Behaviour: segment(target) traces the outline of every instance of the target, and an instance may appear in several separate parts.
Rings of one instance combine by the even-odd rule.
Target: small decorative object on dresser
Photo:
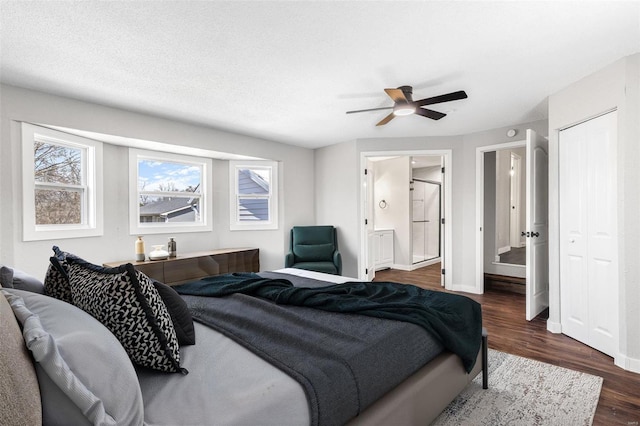
[[[164,260],[168,258],[169,257],[169,253],[168,251],[164,249],[164,245],[154,245],[154,250],[150,252],[149,257],[150,260]]]
[[[175,241],[173,237],[171,237],[170,239],[169,237],[168,247],[169,257],[173,257],[172,258],[176,257],[177,253],[177,246]]]
[[[135,242],[135,247],[136,261],[144,261],[145,259],[145,252],[144,241],[142,240],[142,236],[138,236],[136,241]]]

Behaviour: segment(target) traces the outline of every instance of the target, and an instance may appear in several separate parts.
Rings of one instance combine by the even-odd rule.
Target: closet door
[[[618,261],[617,238],[617,177],[616,173],[617,137],[617,112],[612,112],[561,131],[559,137],[560,182],[559,193],[560,225],[560,275],[562,332],[611,356],[615,356],[618,344]]]

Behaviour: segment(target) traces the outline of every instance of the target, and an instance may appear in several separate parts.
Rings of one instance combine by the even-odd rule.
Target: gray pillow
[[[44,291],[44,286],[42,281],[20,270],[11,268],[7,266],[0,266],[0,284],[5,288],[13,288],[42,294]]]
[[[142,395],[134,368],[125,351],[116,338],[98,321],[85,312],[72,305],[43,295],[12,289],[2,290],[23,327],[25,342],[36,360],[36,370],[41,388],[44,424],[119,424],[141,425],[144,419]]]
[[[0,266],[0,286],[4,288],[13,288],[13,269],[10,268],[5,266]]]

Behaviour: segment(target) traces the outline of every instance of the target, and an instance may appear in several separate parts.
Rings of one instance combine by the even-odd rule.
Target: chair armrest
[[[291,252],[290,252],[286,254],[285,259],[285,268],[289,268],[293,266],[295,262],[295,258],[293,253]]]
[[[335,251],[333,254],[333,262],[337,269],[337,275],[342,275],[342,262],[341,255],[339,251]]]

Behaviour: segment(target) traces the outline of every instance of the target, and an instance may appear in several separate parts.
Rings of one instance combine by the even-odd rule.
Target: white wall
[[[498,150],[496,153],[496,165],[494,181],[496,187],[495,191],[496,197],[495,220],[496,238],[496,247],[494,254],[501,254],[509,250],[510,244],[510,178],[508,173],[510,169],[511,157],[511,150]]]
[[[94,263],[132,259],[135,236],[128,234],[128,195],[127,148],[105,144],[104,154],[105,176],[104,198],[105,210],[105,233],[103,237],[26,242],[22,242],[22,196],[20,166],[20,121],[59,126],[113,135],[233,153],[280,161],[280,180],[279,229],[270,231],[229,231],[228,162],[214,160],[213,232],[175,234],[179,252],[202,250],[225,247],[259,247],[262,269],[275,269],[284,266],[284,253],[288,249],[289,231],[294,224],[315,223],[314,176],[314,154],[312,150],[225,132],[209,128],[23,89],[1,84],[0,89],[0,263],[11,265],[43,279],[51,252],[51,246],[55,244]],[[150,235],[145,237],[148,246],[166,242],[169,235]]]
[[[412,171],[412,177],[414,178],[433,181],[436,182],[442,182],[442,177],[441,166],[429,166],[431,167],[414,168]]]
[[[491,151],[484,154],[484,224],[484,269],[485,273],[497,273],[494,269],[494,264],[497,252],[496,233],[496,183],[495,184],[497,151]]]
[[[497,253],[497,249],[506,248],[510,247],[511,205],[511,179],[509,174],[511,166],[511,153],[515,154],[519,156],[521,160],[520,165],[520,177],[519,182],[520,200],[519,221],[521,230],[525,230],[526,223],[526,147],[497,150],[496,166],[494,182],[496,187],[494,190],[496,193],[496,208],[495,212],[496,224],[496,249],[493,254]],[[520,242],[524,247],[525,239],[521,237]]]
[[[352,141],[329,146],[315,151],[315,171],[316,217],[318,225],[332,225],[337,227],[338,243],[343,262],[343,276],[358,277],[357,270],[360,235],[358,231],[360,214],[358,201],[356,199],[359,189],[361,172],[357,158],[356,141]],[[295,193],[288,196],[294,197]]]
[[[316,188],[324,186],[322,175],[331,175],[331,182],[343,182],[340,188],[342,203],[334,203],[332,199],[321,194],[317,194],[316,201],[318,205],[331,205],[331,217],[335,223],[343,227],[353,227],[353,232],[348,233],[351,240],[348,244],[358,253],[358,245],[361,237],[359,219],[361,205],[360,174],[353,171],[359,168],[360,152],[377,152],[435,150],[452,150],[452,208],[451,217],[445,220],[452,220],[452,239],[446,243],[451,244],[453,252],[452,267],[452,289],[463,291],[477,292],[475,278],[475,256],[476,238],[482,238],[480,231],[476,230],[475,205],[475,153],[477,147],[510,142],[513,140],[505,135],[509,128],[516,128],[519,134],[523,134],[528,127],[545,136],[548,128],[546,119],[534,122],[510,126],[462,136],[362,139],[353,141],[316,150]],[[360,267],[364,272],[365,262],[358,260],[357,255],[349,261],[360,261],[359,266],[349,265],[356,277]],[[318,210],[317,219],[321,223],[327,219]],[[338,168],[336,164],[345,165]]]
[[[394,264],[398,268],[408,270],[412,264],[411,243],[411,228],[410,211],[412,203],[410,197],[410,190],[409,183],[411,179],[411,171],[410,160],[408,156],[373,162],[374,170],[374,229],[394,229]],[[383,209],[379,207],[379,202],[385,199],[387,207]]]
[[[558,134],[560,130],[613,109],[618,110],[618,204],[619,322],[620,326],[619,345],[620,355],[615,357],[616,365],[640,373],[640,281],[640,167],[640,61],[640,53],[622,59],[552,95],[549,99],[549,191],[550,195],[549,216],[550,283],[548,329],[557,332],[561,332],[560,317],[559,246],[558,211]]]

